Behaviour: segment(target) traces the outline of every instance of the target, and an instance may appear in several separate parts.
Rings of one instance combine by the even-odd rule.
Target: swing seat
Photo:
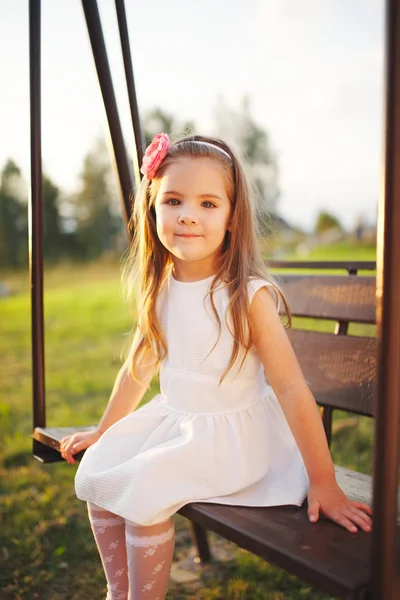
[[[60,453],[60,440],[65,436],[84,431],[91,431],[95,429],[95,425],[91,426],[67,427],[36,427],[32,433],[33,443],[33,457],[41,463],[47,463],[58,462],[64,460]],[[74,455],[78,461],[82,457],[84,452],[83,451]]]

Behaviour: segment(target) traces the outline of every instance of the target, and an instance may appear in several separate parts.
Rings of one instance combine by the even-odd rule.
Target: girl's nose
[[[198,220],[196,216],[192,213],[191,214],[187,213],[182,213],[178,218],[178,223],[186,225],[191,224],[197,224]]]

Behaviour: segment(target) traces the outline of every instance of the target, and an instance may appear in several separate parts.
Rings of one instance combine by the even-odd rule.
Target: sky
[[[253,116],[259,125],[266,129],[278,161],[280,197],[279,212],[290,222],[311,230],[320,209],[335,213],[346,227],[352,228],[361,215],[370,224],[375,222],[379,187],[382,146],[384,64],[384,0],[227,0],[145,0],[125,0],[137,95],[141,114],[157,106],[183,120],[190,119],[196,122],[198,132],[212,134],[212,116],[219,96],[234,109],[245,95],[250,96]],[[42,145],[44,170],[66,193],[76,190],[84,157],[97,137],[107,135],[106,120],[81,2],[77,0],[42,0]],[[28,183],[30,175],[29,54],[28,1],[0,0],[0,169],[9,157],[16,161]],[[127,147],[133,149],[133,136],[114,4],[114,0],[98,0],[120,115]]]

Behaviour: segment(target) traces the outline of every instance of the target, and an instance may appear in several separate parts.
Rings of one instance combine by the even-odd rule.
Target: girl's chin
[[[195,254],[171,252],[172,256],[177,259],[181,261],[188,262],[197,262],[203,260],[207,258],[207,256],[199,255]]]
[[[213,262],[215,258],[213,254],[195,252],[191,252],[187,251],[185,252],[181,249],[177,249],[169,249],[172,259],[176,259],[183,262],[200,262],[202,261]]]

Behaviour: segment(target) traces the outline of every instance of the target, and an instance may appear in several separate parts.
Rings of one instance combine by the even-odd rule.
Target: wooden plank
[[[370,277],[323,275],[280,275],[276,277],[277,283],[281,286],[289,304],[290,310],[294,316],[320,318],[339,321],[375,324],[376,288],[375,277]]]
[[[369,559],[372,535],[361,531],[354,535],[323,517],[318,523],[311,525],[307,518],[306,507],[285,506],[262,508],[236,507],[206,503],[194,503],[181,508],[180,514],[236,543],[237,544],[318,587],[341,597],[347,597],[368,586],[370,571]],[[369,476],[347,470],[341,467],[335,467],[339,484],[351,498],[371,503],[371,480]]]
[[[362,532],[355,534],[340,530],[338,526],[324,519],[312,525],[308,521],[305,509],[291,506],[273,507],[266,509],[223,506],[205,503],[189,505],[179,511],[182,515],[279,567],[323,590],[340,597],[345,597],[366,585],[369,573],[368,557],[370,549],[370,541],[369,534]]]
[[[339,336],[327,333],[294,330],[292,338],[293,347],[306,380],[319,404],[323,406],[330,406],[368,416],[373,416],[375,412],[375,395],[377,360],[377,342],[375,338],[351,336]]]
[[[61,456],[60,452],[34,439],[32,443],[32,451],[33,457],[37,460],[42,463],[47,463],[60,462],[64,459]]]

